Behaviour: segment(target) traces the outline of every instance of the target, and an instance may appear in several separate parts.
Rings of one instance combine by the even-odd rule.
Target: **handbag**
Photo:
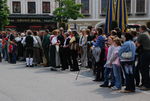
[[[123,52],[121,55],[121,57],[125,59],[129,59],[132,58],[133,54],[131,50],[132,49],[131,47],[131,43],[129,47],[130,49],[130,51],[126,52]]]
[[[132,58],[132,52],[130,50],[129,52],[125,52],[121,54],[121,57],[127,59],[128,59]]]

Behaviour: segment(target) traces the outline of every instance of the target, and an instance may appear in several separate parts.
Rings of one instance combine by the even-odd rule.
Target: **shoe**
[[[112,85],[107,86],[110,88],[114,86],[115,85],[110,84]]]
[[[143,84],[142,84],[140,85],[139,86],[139,87],[143,87]]]
[[[107,85],[103,84],[101,85],[99,86],[101,87],[110,87]]]
[[[119,92],[123,93],[132,93],[136,91],[134,90],[123,90]]]
[[[58,71],[56,70],[58,69],[54,68],[49,69],[52,71]]]
[[[96,82],[100,82],[100,80],[98,79],[96,79],[92,81]]]
[[[30,65],[30,67],[34,67],[34,65]]]
[[[115,87],[117,86],[113,86],[113,87],[110,88],[115,91],[120,90],[122,89]]]
[[[29,67],[29,65],[26,65],[26,67]]]
[[[46,67],[50,67],[47,65],[43,66]]]
[[[69,70],[72,71],[79,71],[79,69],[71,69],[73,70]]]
[[[60,70],[64,71],[67,70],[63,68]]]
[[[143,90],[146,91],[150,90],[150,88],[148,88],[143,86],[139,88],[141,89],[139,90]]]

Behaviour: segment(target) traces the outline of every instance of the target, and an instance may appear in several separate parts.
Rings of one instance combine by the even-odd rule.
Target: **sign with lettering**
[[[44,19],[40,18],[42,19],[34,18],[25,18],[27,19],[23,18],[10,18],[9,21],[13,23],[45,23],[43,22],[48,23],[53,22],[53,20],[51,19]]]

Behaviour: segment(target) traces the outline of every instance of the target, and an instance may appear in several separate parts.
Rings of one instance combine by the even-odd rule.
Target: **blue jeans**
[[[121,89],[122,85],[121,72],[121,66],[119,66],[114,64],[112,65],[113,69],[113,72],[115,80],[115,87],[118,87],[116,88]]]
[[[109,78],[111,74],[111,85],[114,85],[114,81],[113,70],[114,69],[105,67],[104,74],[104,85],[108,86],[109,84]]]
[[[122,62],[123,70],[124,68],[125,77],[126,85],[125,83],[126,87],[125,90],[129,90],[134,91],[135,89],[134,75],[134,68],[133,63],[135,62],[131,61],[129,62]]]

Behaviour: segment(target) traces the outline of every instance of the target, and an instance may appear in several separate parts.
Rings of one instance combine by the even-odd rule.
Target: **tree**
[[[76,20],[77,18],[82,17],[84,16],[80,13],[80,10],[82,6],[81,4],[74,3],[76,2],[73,0],[56,0],[56,3],[60,4],[59,5],[59,7],[55,9],[53,13],[55,17],[55,22],[56,20],[59,24],[59,27],[65,27],[62,25],[65,25],[68,21],[70,19]]]
[[[9,17],[9,10],[7,4],[7,0],[0,0],[0,31],[1,29],[2,31],[4,26],[9,24],[8,15]]]

